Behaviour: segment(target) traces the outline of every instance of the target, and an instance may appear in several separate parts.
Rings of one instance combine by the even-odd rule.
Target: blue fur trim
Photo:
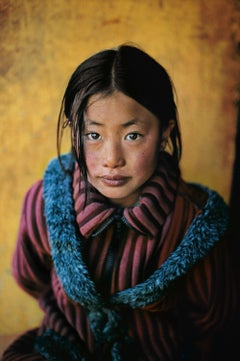
[[[53,330],[48,328],[42,335],[36,337],[34,344],[34,349],[42,356],[49,361],[88,361],[90,357],[84,356],[79,346],[74,344],[66,338],[60,335]],[[123,361],[121,354],[121,344],[115,342],[113,345],[111,354],[112,360],[117,361]],[[179,361],[189,361],[194,359],[194,353],[189,344],[181,355]],[[138,359],[136,354],[131,354],[131,359]],[[131,350],[128,350],[126,356],[129,358]],[[105,356],[104,360],[107,361]]]
[[[128,304],[131,308],[142,307],[158,300],[164,293],[171,283],[187,273],[187,272],[196,263],[207,254],[210,249],[223,237],[227,230],[229,221],[228,212],[228,207],[220,196],[215,192],[205,187],[198,185],[208,193],[208,200],[201,214],[196,217],[192,222],[182,241],[173,253],[167,259],[160,268],[155,271],[146,281],[133,287],[114,294],[111,298],[111,302],[115,304]]]
[[[72,194],[72,176],[65,174],[62,170],[57,159],[54,159],[49,165],[44,176],[44,190],[45,212],[50,238],[53,259],[56,270],[65,290],[70,298],[91,310],[103,308],[103,301],[100,294],[96,290],[94,282],[90,278],[88,270],[81,253],[81,239],[76,222]],[[226,231],[228,226],[228,210],[224,201],[216,192],[204,187],[208,194],[208,201],[201,214],[194,219],[184,238],[177,248],[168,258],[161,267],[154,272],[146,281],[133,287],[117,293],[111,296],[109,302],[113,304],[126,304],[133,308],[139,308],[156,301],[164,294],[173,281],[186,274],[187,271],[192,268],[195,263],[205,256],[212,247],[222,238]],[[62,157],[62,161],[70,171],[73,167],[73,161],[69,154]]]
[[[49,361],[85,361],[88,359],[81,354],[80,348],[74,345],[74,344],[51,329],[49,329],[41,335],[36,338],[34,346],[35,350],[41,354],[45,358]]]
[[[101,296],[97,293],[94,282],[90,278],[88,270],[83,260],[81,249],[82,244],[75,220],[75,213],[72,195],[72,177],[61,169],[58,159],[51,161],[45,174],[43,182],[44,186],[44,191],[45,213],[52,251],[53,260],[56,270],[65,290],[71,299],[90,309],[97,304],[101,307],[102,303]],[[74,164],[74,158],[69,154],[62,156],[62,162],[65,168],[71,171]]]

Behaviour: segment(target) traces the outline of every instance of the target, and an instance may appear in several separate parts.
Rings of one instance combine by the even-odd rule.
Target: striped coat
[[[80,179],[80,170],[67,154],[63,159],[71,171],[71,175],[64,174],[57,160],[50,162],[43,180],[38,181],[29,189],[24,199],[17,243],[13,258],[13,274],[20,287],[37,299],[45,315],[39,328],[26,332],[4,352],[2,361],[19,360],[127,360],[133,357],[140,361],[164,361],[191,360],[212,361],[224,351],[224,340],[230,339],[229,326],[235,315],[236,297],[227,240],[225,236],[228,225],[226,205],[217,193],[198,185],[188,184],[180,178],[179,171],[174,168],[168,155],[163,154],[161,164],[154,175],[145,185],[138,203],[133,208],[117,209],[91,187],[86,198],[84,181]],[[219,341],[223,348],[219,350]]]

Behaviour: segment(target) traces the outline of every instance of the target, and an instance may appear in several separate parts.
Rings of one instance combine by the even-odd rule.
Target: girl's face
[[[103,195],[119,206],[126,207],[134,205],[137,201],[143,185],[152,175],[156,168],[159,152],[160,145],[159,138],[160,130],[159,121],[157,117],[133,99],[120,92],[114,92],[112,95],[105,97],[94,95],[90,97],[84,117],[84,148],[89,182]]]

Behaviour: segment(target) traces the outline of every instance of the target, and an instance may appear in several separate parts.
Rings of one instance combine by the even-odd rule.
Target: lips
[[[108,176],[104,176],[100,177],[102,182],[106,185],[109,186],[121,186],[127,183],[128,179],[128,177],[121,176],[117,175],[113,176],[107,175]]]

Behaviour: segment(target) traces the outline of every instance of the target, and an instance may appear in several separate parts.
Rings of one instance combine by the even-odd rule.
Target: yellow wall
[[[39,321],[41,314],[35,301],[20,290],[12,279],[10,265],[18,227],[22,199],[25,191],[36,179],[40,178],[49,158],[55,156],[55,140],[56,120],[62,95],[69,77],[77,65],[87,56],[105,47],[111,47],[126,41],[134,41],[155,57],[170,71],[177,90],[180,116],[182,125],[184,148],[182,169],[186,178],[204,183],[216,189],[228,200],[230,187],[234,148],[235,126],[236,119],[237,81],[239,74],[239,58],[237,54],[237,41],[239,41],[239,1],[227,0],[124,0],[120,1],[106,0],[0,0],[0,146],[1,172],[0,203],[1,207],[0,222],[0,334],[16,333],[36,325]]]

